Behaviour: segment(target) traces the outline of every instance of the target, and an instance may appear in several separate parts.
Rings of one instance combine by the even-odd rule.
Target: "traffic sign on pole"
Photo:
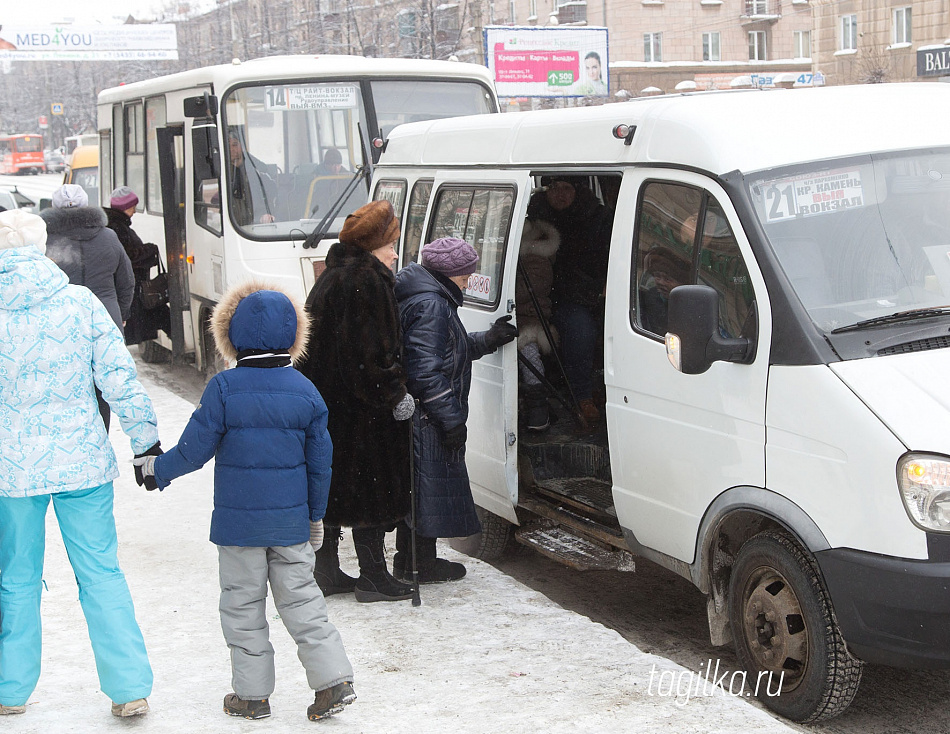
[[[40,129],[48,129],[48,118],[45,116],[39,116],[38,122]]]
[[[63,103],[51,103],[51,115],[63,115]]]

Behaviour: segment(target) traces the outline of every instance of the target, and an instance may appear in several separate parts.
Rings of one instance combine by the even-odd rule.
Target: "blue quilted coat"
[[[421,404],[413,417],[417,500],[416,509],[417,532],[424,537],[458,537],[472,535],[482,530],[475,511],[465,460],[465,447],[451,453],[443,446],[444,432],[467,421],[472,362],[489,352],[485,343],[485,332],[467,333],[456,312],[463,301],[461,290],[447,279],[441,278],[415,262],[397,272],[395,290],[404,338],[404,356],[408,377],[407,389]]]
[[[175,478],[198,469],[214,457],[214,502],[210,538],[213,543],[227,546],[268,547],[293,545],[309,541],[309,522],[324,518],[331,476],[332,444],[327,428],[328,408],[315,386],[292,366],[280,367],[238,366],[217,374],[209,383],[177,446],[156,459],[155,472],[159,487],[165,487]],[[291,357],[300,357],[305,349],[309,322],[301,307],[284,294],[258,283],[246,283],[227,293],[215,310],[212,327],[218,351],[228,360],[249,352],[290,352]]]
[[[120,332],[102,303],[86,287],[70,285],[64,271],[32,246],[0,250],[0,497],[25,497],[91,488],[107,483],[119,475],[116,458],[99,413],[93,386],[98,386],[137,453],[142,453],[158,441],[157,420],[150,400],[136,378],[136,368]]]

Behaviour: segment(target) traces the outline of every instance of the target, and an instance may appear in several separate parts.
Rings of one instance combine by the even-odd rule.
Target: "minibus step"
[[[542,523],[523,526],[515,532],[515,537],[518,542],[533,548],[542,554],[570,567],[581,571],[599,570],[635,571],[635,563],[631,554],[627,551],[610,549],[574,534],[562,527],[551,523]]]
[[[583,510],[592,511],[601,516],[604,520],[616,522],[616,512],[613,505],[612,490],[611,483],[591,477],[566,477],[560,478],[536,479],[536,490],[543,495],[566,503]]]

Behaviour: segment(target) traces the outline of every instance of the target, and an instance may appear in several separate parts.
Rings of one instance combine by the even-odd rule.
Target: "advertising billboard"
[[[608,52],[608,33],[606,28],[590,27],[547,27],[487,26],[484,31],[487,56],[486,63],[493,75],[499,97],[581,97],[588,96],[605,97],[609,95]]]
[[[3,24],[0,28],[0,61],[116,60],[178,60],[176,26],[172,24],[134,24],[85,26],[63,25],[47,25],[25,26]]]

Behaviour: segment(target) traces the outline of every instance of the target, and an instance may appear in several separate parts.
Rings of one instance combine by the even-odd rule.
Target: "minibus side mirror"
[[[42,211],[46,209],[51,208],[52,202],[50,198],[40,198],[39,203],[39,207],[38,211]]]
[[[685,374],[702,374],[716,361],[747,362],[754,354],[754,343],[749,338],[728,338],[720,335],[719,324],[719,295],[713,288],[703,285],[685,285],[674,288],[670,293],[668,308],[668,330],[666,336],[667,354],[674,367]]]
[[[217,126],[211,121],[200,123],[196,122],[192,129],[192,134],[196,180],[212,180],[218,178],[220,169],[220,160],[217,142]]]

